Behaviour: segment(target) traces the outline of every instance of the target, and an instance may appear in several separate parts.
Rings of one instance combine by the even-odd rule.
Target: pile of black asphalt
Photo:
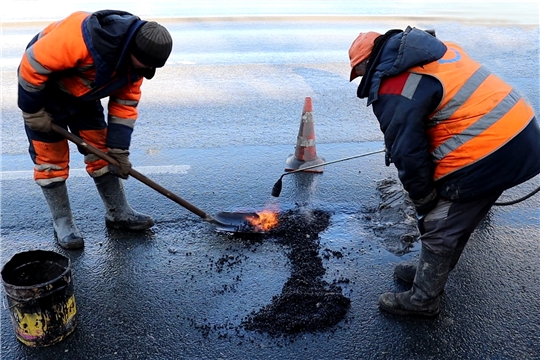
[[[350,306],[350,299],[342,294],[342,288],[336,284],[331,284],[322,279],[326,271],[320,253],[320,247],[319,234],[328,227],[331,215],[326,212],[319,210],[294,209],[278,214],[279,225],[267,233],[288,248],[288,256],[291,268],[291,275],[284,285],[281,294],[273,297],[271,303],[247,316],[243,323],[243,327],[248,330],[264,332],[274,336],[323,331],[333,327],[343,319]]]
[[[290,276],[283,286],[280,294],[273,297],[270,303],[247,315],[236,330],[242,329],[268,334],[275,337],[327,331],[339,324],[345,317],[351,305],[351,299],[344,295],[339,284],[350,280],[344,279],[330,283],[324,280],[326,270],[323,263],[323,258],[327,259],[331,256],[339,258],[344,256],[338,251],[321,250],[319,234],[327,230],[331,220],[331,213],[319,209],[296,208],[278,213],[278,226],[262,234],[254,234],[251,239],[248,231],[245,235],[255,247],[258,243],[272,239],[283,246],[286,250],[291,270]],[[414,208],[407,194],[396,179],[382,179],[377,184],[380,200],[378,206],[362,211],[366,227],[372,231],[375,238],[379,239],[390,253],[403,254],[408,252],[418,238]]]

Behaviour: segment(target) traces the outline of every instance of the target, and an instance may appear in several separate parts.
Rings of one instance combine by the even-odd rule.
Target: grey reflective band
[[[109,115],[108,117],[108,121],[109,123],[118,124],[126,126],[130,128],[134,128],[135,122],[135,120],[133,119],[127,119],[116,117],[118,116]]]
[[[123,105],[135,107],[138,105],[138,101],[134,100],[124,100],[117,97],[110,97],[110,100],[120,104]]]
[[[44,35],[44,31],[41,31],[38,35],[38,36],[37,40],[41,39]]]
[[[37,73],[41,75],[48,75],[52,73],[53,72],[47,69],[40,63],[36,60],[35,55],[33,51],[33,47],[31,46],[26,50],[26,54],[28,62],[29,62],[32,67],[36,72]]]
[[[82,72],[86,71],[95,67],[94,63],[89,65],[83,66],[77,68],[78,70],[78,71]]]
[[[505,115],[514,107],[521,98],[521,97],[516,91],[512,90],[494,109],[480,118],[465,130],[449,139],[437,147],[432,153],[432,154],[436,160],[441,160],[450,153],[455,150],[460,146],[479,135],[502,118]]]
[[[93,88],[94,84],[93,80],[91,80],[86,77],[79,75],[79,74],[91,69],[95,67],[94,64],[78,67],[76,69],[77,71],[75,76],[77,76],[81,83],[87,88],[91,90]]]
[[[79,76],[77,77],[87,89],[91,90],[92,88],[93,82],[90,80]],[[63,79],[57,79],[55,83],[58,87],[60,89],[65,92],[69,94],[71,94],[70,90],[66,87],[62,80]]]
[[[60,166],[52,164],[47,163],[43,164],[38,164],[33,167],[38,171],[42,171],[40,172],[47,171],[58,170],[62,170],[64,169]]]
[[[30,47],[25,51],[28,62],[35,71],[37,73],[41,75],[48,75],[52,73],[45,68],[36,60],[34,54],[33,49],[34,48]],[[21,76],[20,71],[18,71],[18,82],[25,91],[30,92],[37,92],[43,90],[45,87],[45,83],[38,86],[31,83],[26,80]]]
[[[434,126],[447,119],[459,109],[465,102],[479,87],[487,78],[492,73],[484,67],[480,67],[463,85],[445,107],[439,110],[430,120],[428,126],[430,127]]]
[[[55,84],[59,87],[58,88],[61,90],[66,93],[70,94],[69,90],[66,87],[62,81],[58,80],[56,82],[55,80]]]
[[[45,88],[45,84],[44,84],[40,86],[36,86],[23,79],[19,72],[18,77],[18,82],[24,90],[31,93],[32,92],[37,92],[42,90]]]
[[[84,86],[88,88],[88,89],[92,89],[92,87],[94,84],[94,82],[93,81],[83,77],[79,76],[78,77]]]
[[[94,84],[93,80],[91,80],[85,77],[80,75],[76,75],[80,81],[86,88],[90,90],[93,88]],[[94,67],[93,63],[92,65],[88,65],[80,67],[77,68],[77,73],[82,73]]]
[[[409,99],[412,99],[414,94],[415,93],[419,83],[422,78],[422,75],[417,74],[413,73],[410,73],[405,83],[403,90],[402,89],[401,95]]]
[[[46,179],[42,179],[36,180],[36,183],[41,186],[47,186],[53,183],[58,182],[64,182],[66,179],[62,177],[53,177],[55,178]]]

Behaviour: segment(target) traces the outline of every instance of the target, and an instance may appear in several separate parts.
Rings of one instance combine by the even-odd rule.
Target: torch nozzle
[[[279,197],[282,190],[282,182],[283,174],[279,179],[274,185],[272,189],[271,195],[275,197]]]

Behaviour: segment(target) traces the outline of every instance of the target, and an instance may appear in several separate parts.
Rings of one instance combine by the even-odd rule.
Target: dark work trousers
[[[54,123],[65,129],[69,128],[72,133],[78,136],[82,136],[81,132],[87,131],[91,133],[94,131],[103,132],[107,127],[104,115],[104,108],[99,100],[82,102],[58,89],[53,86],[49,86],[44,95],[45,109],[51,116]],[[44,133],[35,131],[25,128],[30,144],[29,152],[35,163],[36,154],[33,145],[33,141],[38,141],[46,143],[55,143],[64,140],[63,136],[55,133]],[[84,155],[88,152],[82,147],[78,147],[79,152]],[[92,139],[91,144],[100,143],[97,139]]]
[[[466,202],[454,202],[446,200],[440,200],[435,208],[425,216],[423,225],[425,230],[420,239],[423,245],[430,251],[443,255],[452,255],[455,251],[459,252],[458,257],[469,239],[471,234],[486,215],[502,193],[502,192],[479,199]]]
[[[45,109],[51,116],[54,123],[80,137],[86,142],[103,151],[107,151],[106,143],[107,125],[104,116],[104,109],[99,100],[82,102],[51,86],[45,93]],[[54,182],[65,181],[69,175],[69,146],[67,141],[63,136],[53,132],[45,133],[32,130],[25,126],[26,133],[29,140],[29,153],[34,164],[34,179],[40,186],[47,186]],[[86,171],[90,174],[97,174],[107,166],[107,162],[87,153],[84,147],[78,146],[79,152],[85,156]]]

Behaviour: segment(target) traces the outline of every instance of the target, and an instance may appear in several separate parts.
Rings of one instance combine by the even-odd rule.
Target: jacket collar
[[[391,30],[382,37],[379,43],[376,42],[374,49],[369,59],[369,65],[357,91],[358,98],[368,98],[367,105],[368,106],[378,99],[378,93],[381,82],[386,77],[395,76],[413,67],[423,65],[439,59],[443,56],[447,48],[443,43],[432,35],[422,30],[415,28],[408,27],[403,32],[394,30]]]

